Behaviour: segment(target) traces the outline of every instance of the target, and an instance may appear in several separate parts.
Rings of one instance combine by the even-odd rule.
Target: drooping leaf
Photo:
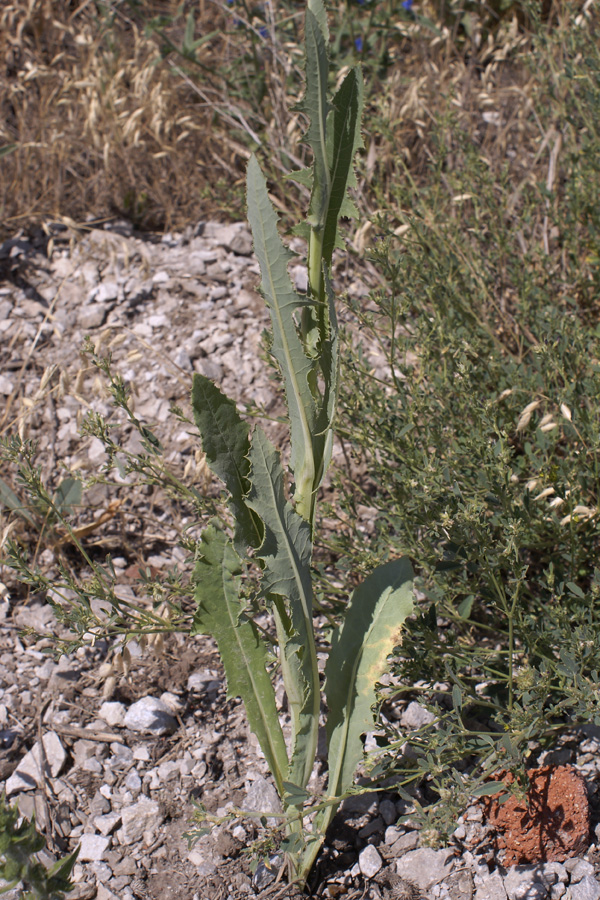
[[[312,547],[310,526],[292,507],[285,497],[282,466],[279,454],[261,430],[256,429],[250,452],[252,488],[247,500],[248,504],[263,520],[265,538],[255,554],[264,562],[263,589],[273,600],[279,642],[281,650],[281,664],[292,720],[292,751],[289,780],[304,788],[312,770],[317,737],[319,706],[319,680],[312,628],[312,591],[310,565]]]
[[[6,482],[0,479],[0,506],[5,506],[17,513],[31,525],[35,525],[34,519],[23,504],[19,498]]]
[[[277,217],[268,196],[266,182],[255,157],[251,155],[247,172],[247,189],[248,215],[262,277],[262,289],[270,312],[273,331],[272,350],[281,367],[285,385],[291,433],[291,465],[296,481],[296,503],[300,506],[313,492],[314,464],[312,452],[312,436],[316,415],[315,404],[308,380],[315,363],[306,356],[298,334],[294,313],[309,302],[294,292],[287,267],[292,255],[283,245],[277,229]]]
[[[206,633],[212,635],[217,643],[227,679],[228,697],[239,696],[243,700],[250,727],[258,739],[279,791],[283,796],[283,782],[287,776],[288,764],[287,753],[276,708],[274,689],[266,667],[267,656],[265,644],[255,624],[246,616],[243,603],[240,598],[241,574],[240,560],[231,543],[223,532],[211,523],[202,535],[201,555],[196,564],[194,573],[196,609],[191,634]]]
[[[200,374],[194,374],[192,389],[192,405],[195,421],[202,438],[202,445],[209,466],[224,483],[231,496],[230,506],[235,520],[234,545],[240,556],[244,556],[249,545],[255,547],[262,541],[262,530],[259,520],[246,505],[245,497],[250,487],[249,477],[250,465],[248,458],[250,443],[248,426],[239,415],[234,401],[224,395],[211,380]]]
[[[58,486],[54,498],[54,503],[57,509],[64,513],[70,513],[77,507],[81,506],[83,487],[82,482],[78,479],[70,477],[65,477]]]
[[[388,656],[400,641],[401,626],[413,610],[412,568],[408,559],[403,558],[386,563],[374,570],[354,592],[341,625],[333,634],[332,645],[325,671],[326,679],[325,691],[329,712],[327,723],[329,771],[329,795],[340,796],[352,783],[356,768],[363,755],[361,734],[373,728],[372,707],[375,701],[375,686],[386,668]]]

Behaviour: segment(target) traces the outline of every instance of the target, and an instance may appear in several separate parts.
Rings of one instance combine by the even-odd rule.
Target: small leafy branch
[[[0,894],[5,893],[21,883],[24,889],[23,900],[62,900],[74,887],[70,877],[78,855],[79,849],[59,860],[48,870],[34,855],[45,848],[46,842],[43,836],[36,830],[35,823],[24,818],[18,825],[20,814],[16,806],[12,807],[8,804],[5,792],[0,797],[0,878],[8,883],[0,890]]]
[[[308,240],[308,292],[302,297],[293,288],[287,268],[291,254],[281,240],[266,184],[255,156],[250,159],[247,174],[248,215],[262,277],[262,291],[271,316],[272,353],[282,373],[290,424],[292,484],[288,494],[280,455],[258,426],[251,435],[232,402],[206,377],[194,375],[192,406],[209,466],[225,484],[235,522],[231,539],[218,522],[212,521],[202,536],[194,575],[197,606],[192,633],[210,633],[217,642],[226,673],[229,695],[242,697],[251,728],[257,736],[281,798],[286,831],[285,843],[290,875],[304,885],[341,799],[351,790],[355,772],[364,752],[360,735],[372,729],[375,686],[400,638],[401,625],[412,610],[412,570],[407,558],[393,560],[375,569],[353,593],[341,625],[334,630],[325,671],[329,780],[326,798],[312,805],[307,790],[316,755],[321,696],[313,617],[311,558],[315,530],[317,493],[330,464],[339,375],[338,328],[330,273],[333,249],[341,245],[338,230],[339,217],[352,215],[354,209],[346,191],[354,184],[353,159],[361,143],[360,124],[363,101],[362,75],[358,66],[349,71],[331,102],[328,98],[328,25],[322,0],[308,0],[305,25],[306,87],[303,110],[310,122],[305,138],[313,154],[313,168],[292,174],[292,179],[311,189],[307,220],[295,230]],[[260,609],[265,608],[275,617],[276,652],[291,715],[291,737],[287,746],[279,720],[271,674],[267,668],[271,648],[241,592],[244,566],[252,561],[261,569]]]

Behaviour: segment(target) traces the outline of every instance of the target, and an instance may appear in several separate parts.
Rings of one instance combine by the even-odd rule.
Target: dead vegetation
[[[200,219],[244,218],[243,177],[250,149],[265,150],[280,208],[285,211],[292,201],[282,173],[302,164],[301,115],[286,111],[299,90],[301,4],[263,3],[260,21],[245,13],[246,7],[207,0],[179,5],[173,0],[151,0],[135,5],[126,1],[9,0],[0,11],[0,147],[15,143],[16,151],[2,158],[0,173],[1,226],[6,234],[33,223],[64,218],[80,223],[93,219],[124,217],[142,229],[175,230]],[[494,168],[509,162],[518,181],[536,176],[535,168],[546,164],[555,142],[554,123],[541,123],[532,109],[541,73],[529,65],[534,34],[522,3],[500,15],[481,3],[466,3],[467,13],[450,3],[426,3],[414,21],[391,6],[376,47],[364,55],[369,110],[361,194],[365,214],[390,206],[394,183],[407,172],[418,181],[431,161],[430,134],[450,115],[458,117]],[[560,31],[593,14],[591,3],[556,3],[543,8],[542,32]],[[341,66],[350,52],[344,24],[355,10],[332,9],[332,34]],[[385,66],[377,64],[375,53],[385,53]],[[456,148],[455,165],[462,165],[460,147]]]

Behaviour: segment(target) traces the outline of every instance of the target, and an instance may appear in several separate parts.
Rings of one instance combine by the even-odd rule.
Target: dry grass
[[[203,44],[198,54],[200,78],[192,80],[175,54],[162,61],[159,38],[147,34],[122,4],[116,5],[103,19],[92,2],[70,3],[60,0],[13,0],[0,11],[0,145],[16,142],[17,151],[3,159],[0,171],[0,202],[4,231],[13,232],[24,224],[66,215],[79,223],[90,217],[127,216],[143,228],[172,229],[200,219],[242,215],[239,189],[249,150],[234,132],[251,112],[227,100],[228,88],[222,73],[232,52],[225,13],[216,3],[201,4],[198,32],[217,31],[215,37]],[[144,15],[175,13],[176,2],[145,4]]]
[[[243,180],[248,153],[258,146],[274,185],[275,200],[284,212],[294,202],[280,174],[302,163],[302,117],[288,112],[290,96],[296,99],[301,81],[298,36],[303,4],[293,6],[268,0],[264,5],[268,36],[259,33],[257,21],[246,21],[240,3],[230,8],[216,0],[188,3],[182,15],[176,16],[177,0],[144,0],[140,17],[125,0],[108,0],[103,14],[94,0],[9,0],[0,11],[0,145],[16,143],[18,150],[0,160],[0,226],[6,234],[36,222],[67,217],[81,224],[85,219],[121,216],[146,229],[175,230],[200,219],[244,218]],[[393,210],[394,185],[403,178],[423,179],[433,156],[431,135],[452,114],[496,172],[509,165],[515,211],[524,185],[540,178],[544,168],[556,166],[558,133],[553,122],[541,122],[534,108],[544,73],[529,67],[533,35],[519,5],[489,28],[483,15],[473,17],[471,36],[465,37],[452,1],[424,0],[419,9],[436,23],[437,34],[421,23],[399,18],[388,23],[385,40],[392,61],[383,77],[365,60],[369,78],[366,146],[360,197],[363,213]],[[547,34],[569,28],[580,17],[584,27],[591,27],[592,2],[554,2],[543,6]],[[181,45],[188,10],[195,11],[195,38],[207,36],[192,62],[173,51]],[[150,33],[144,26],[154,16],[164,16],[164,34]],[[342,6],[332,10],[332,35],[341,26]],[[458,168],[463,164],[462,149],[456,145],[450,158]],[[457,129],[448,128],[449,143]]]

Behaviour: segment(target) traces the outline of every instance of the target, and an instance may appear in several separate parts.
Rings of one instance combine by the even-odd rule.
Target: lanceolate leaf
[[[264,561],[263,585],[265,592],[273,597],[278,629],[278,638],[282,647],[282,670],[292,717],[292,755],[288,779],[301,787],[305,786],[313,766],[319,715],[319,680],[312,628],[312,591],[310,565],[312,547],[310,526],[292,507],[285,498],[282,467],[279,455],[261,430],[255,429],[250,453],[252,489],[246,502],[261,517],[265,531],[264,541],[256,555]]]
[[[342,246],[337,237],[338,220],[340,216],[355,216],[356,210],[347,193],[348,187],[355,186],[356,182],[353,166],[356,151],[362,146],[361,127],[361,119],[364,100],[364,91],[362,73],[359,67],[354,67],[348,74],[333,99],[333,109],[327,124],[327,153],[329,169],[331,177],[331,192],[327,210],[323,248],[323,258],[326,264],[331,265],[333,249],[337,246]]]
[[[373,717],[371,709],[375,701],[375,686],[386,668],[388,656],[400,641],[401,626],[413,610],[412,569],[408,559],[404,558],[379,566],[354,592],[342,624],[333,634],[331,651],[326,666],[326,696],[329,712],[327,724],[330,796],[340,796],[352,783],[355,771],[363,753],[361,734],[373,728]]]
[[[305,28],[306,58],[306,91],[302,108],[311,121],[305,137],[313,152],[313,166],[314,178],[308,220],[312,227],[320,228],[324,226],[330,194],[330,172],[327,157],[326,135],[327,119],[330,108],[327,98],[328,76],[329,67],[326,42],[326,36],[323,31],[324,12],[321,0],[312,0],[306,13]]]
[[[306,355],[298,336],[294,312],[308,302],[293,290],[287,267],[291,254],[282,243],[277,230],[277,217],[269,199],[265,180],[256,159],[253,155],[248,164],[247,183],[248,218],[252,229],[255,251],[259,261],[262,277],[262,289],[270,311],[273,330],[273,352],[281,367],[285,384],[291,432],[291,465],[296,481],[296,502],[300,505],[306,496],[313,494],[314,462],[312,454],[312,435],[316,416],[315,403],[309,387],[308,379],[314,364]]]
[[[239,696],[243,700],[251,729],[258,739],[281,796],[284,790],[284,781],[287,777],[288,763],[286,748],[278,717],[273,686],[266,668],[266,648],[254,623],[247,618],[240,597],[240,560],[225,534],[213,525],[209,525],[202,537],[202,555],[196,565],[194,574],[196,610],[191,634],[207,633],[212,635],[217,643],[227,678],[228,697]]]
[[[195,421],[201,435],[203,448],[209,466],[224,483],[231,496],[230,504],[235,520],[234,545],[240,556],[245,556],[248,545],[255,547],[262,541],[262,527],[257,517],[245,504],[245,497],[250,487],[249,476],[250,464],[247,458],[250,446],[248,425],[240,418],[234,401],[224,395],[215,384],[203,375],[195,374],[193,378],[192,395],[192,404]]]

